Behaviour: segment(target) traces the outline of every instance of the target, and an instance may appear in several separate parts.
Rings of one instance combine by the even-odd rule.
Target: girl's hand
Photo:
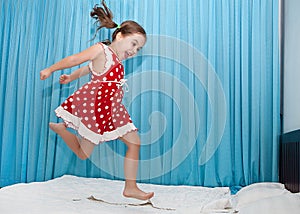
[[[51,74],[52,72],[47,68],[43,70],[40,72],[40,79],[43,80],[47,79]]]
[[[59,80],[60,84],[67,84],[72,81],[70,75],[64,74],[60,76]]]

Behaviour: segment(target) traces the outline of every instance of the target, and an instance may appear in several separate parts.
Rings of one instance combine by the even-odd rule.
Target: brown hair
[[[125,21],[121,23],[121,25],[116,24],[113,20],[113,14],[109,8],[106,5],[104,0],[102,0],[102,2],[103,8],[98,6],[98,4],[96,4],[90,14],[92,18],[96,19],[96,23],[100,24],[97,29],[93,39],[95,38],[97,33],[100,29],[104,27],[109,29],[114,28],[118,28],[113,32],[112,36],[112,40],[113,42],[116,37],[117,33],[121,32],[123,36],[131,34],[138,33],[139,33],[145,36],[146,39],[146,33],[144,29],[137,22],[130,20]],[[106,40],[102,42],[106,44],[108,44],[112,43],[108,40]]]

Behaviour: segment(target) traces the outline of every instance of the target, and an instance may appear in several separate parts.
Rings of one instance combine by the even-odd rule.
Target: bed
[[[169,213],[180,213],[184,214],[203,213],[270,213],[274,214],[279,213],[300,213],[300,193],[293,193],[285,189],[284,185],[280,183],[258,183],[250,185],[241,189],[235,194],[231,194],[230,188],[226,187],[217,187],[213,188],[194,186],[169,186],[149,184],[138,184],[144,191],[155,191],[155,195],[150,201],[141,201],[125,198],[121,195],[124,182],[117,180],[109,180],[101,178],[88,178],[69,175],[64,176],[43,182],[22,183],[9,186],[0,189],[0,214],[5,213],[14,214],[21,213],[23,214],[28,213],[32,214],[37,213],[49,214],[56,213],[71,214],[83,213],[96,214],[120,213],[124,214]]]

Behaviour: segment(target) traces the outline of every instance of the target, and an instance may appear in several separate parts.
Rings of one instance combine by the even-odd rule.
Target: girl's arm
[[[93,60],[102,50],[102,49],[98,47],[100,46],[96,44],[85,50],[77,54],[69,56],[63,59],[49,67],[45,69],[40,72],[40,79],[43,80],[47,79],[53,72],[78,65],[89,60]]]
[[[71,74],[70,75],[64,74],[61,75],[59,79],[60,83],[63,84],[67,84],[72,81],[77,79],[88,74],[89,72],[89,67],[87,66],[83,66],[85,67],[82,67],[76,70]]]

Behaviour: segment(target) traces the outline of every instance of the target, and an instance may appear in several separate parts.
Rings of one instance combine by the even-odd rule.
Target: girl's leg
[[[68,146],[80,159],[84,160],[88,158],[91,154],[94,148],[95,144],[94,144],[87,140],[82,140],[80,143],[79,141],[76,135],[75,135],[67,130],[65,124],[63,123],[49,123],[49,127],[60,136]]]
[[[123,193],[124,196],[127,197],[135,198],[141,200],[146,200],[152,198],[154,194],[153,192],[147,193],[146,193],[139,189],[136,183],[136,179],[138,167],[139,155],[140,143],[140,139],[136,131],[134,132],[127,133],[127,134],[120,138],[127,146],[127,150],[124,162],[125,187]]]

